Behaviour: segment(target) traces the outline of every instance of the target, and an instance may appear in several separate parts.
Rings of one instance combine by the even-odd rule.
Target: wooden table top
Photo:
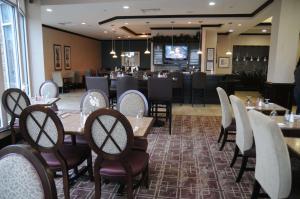
[[[296,116],[295,120],[294,118],[294,122],[289,122],[285,120],[284,116],[276,116],[275,118],[276,122],[281,129],[284,130],[300,130],[300,120],[299,116]]]
[[[285,138],[285,141],[290,150],[292,151],[299,156],[300,156],[300,138]]]
[[[41,98],[37,100],[35,99],[37,98],[34,97],[30,98],[30,101],[31,105],[38,105],[47,106],[51,106],[55,103],[61,99],[59,98]]]
[[[81,135],[85,132],[83,132],[83,128],[81,126],[80,117],[80,113],[78,112],[67,112],[59,115],[60,118],[64,127],[65,132],[66,134],[77,135]],[[126,118],[128,119],[132,127],[133,131],[135,137],[144,137],[150,132],[152,125],[153,127],[154,119],[151,117],[144,117],[137,122],[137,118],[128,116]],[[139,123],[138,124],[138,125],[135,124]]]

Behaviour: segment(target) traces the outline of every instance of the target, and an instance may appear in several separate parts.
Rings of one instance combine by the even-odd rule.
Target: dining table
[[[60,118],[64,128],[65,133],[71,135],[84,135],[84,130],[83,128],[81,115],[79,111],[68,111],[66,112],[58,113],[59,118]],[[130,116],[126,116],[132,127],[134,136],[137,137],[146,137],[147,135],[150,131],[152,127],[154,122],[154,118],[152,117],[146,117],[138,118]]]
[[[57,97],[53,98],[48,98],[40,96],[36,97],[31,97],[30,100],[30,104],[33,105],[49,106],[51,106],[56,103],[56,102],[60,100],[61,99]]]
[[[294,121],[289,121],[287,117],[286,119],[285,116],[275,116],[274,119],[277,124],[280,128],[284,136],[287,137],[300,138],[300,116],[298,115],[294,115]]]
[[[251,105],[246,105],[246,109],[249,110],[256,110],[265,114],[268,115],[273,111],[276,111],[276,114],[280,115],[284,115],[285,113],[288,109],[282,106],[275,103],[264,103],[264,102],[259,105],[257,104]]]
[[[290,151],[296,155],[298,157],[300,157],[300,138],[285,138],[285,142],[287,145]]]

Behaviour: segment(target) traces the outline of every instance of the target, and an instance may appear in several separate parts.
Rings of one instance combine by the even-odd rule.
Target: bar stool
[[[158,78],[152,77],[148,79],[148,94],[150,115],[155,118],[157,124],[158,118],[165,118],[167,122],[168,120],[169,122],[169,134],[171,134],[172,116],[172,80],[169,78]],[[160,114],[165,114],[163,115]]]
[[[194,100],[196,95],[195,95],[197,91],[200,91],[202,93],[200,97],[202,98],[202,102],[205,107],[206,88],[206,73],[200,72],[196,72],[192,74],[192,107],[194,104]]]
[[[173,100],[175,99],[182,103],[184,102],[184,86],[183,82],[184,78],[183,74],[180,72],[173,72],[169,74],[168,77],[172,79],[173,98]]]

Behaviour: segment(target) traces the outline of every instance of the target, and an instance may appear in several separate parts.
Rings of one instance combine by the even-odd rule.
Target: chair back
[[[85,72],[85,76],[87,77],[88,76],[92,76],[92,72],[91,69],[87,69]]]
[[[169,74],[168,77],[170,77],[172,80],[172,86],[173,88],[177,88],[182,89],[183,87],[184,76],[183,75],[181,72],[173,72]]]
[[[253,145],[253,134],[249,119],[248,113],[244,104],[242,100],[239,98],[231,94],[230,99],[231,103],[236,122],[236,144],[239,148],[242,154],[246,151],[251,149]]]
[[[39,152],[27,145],[11,145],[4,148],[0,151],[0,188],[1,198],[24,198],[47,199],[56,199],[57,197],[56,187],[52,173],[44,159],[40,156]]]
[[[144,116],[147,116],[148,114],[148,104],[147,100],[144,95],[140,92],[136,90],[128,90],[122,94],[118,100],[117,106],[117,110],[126,116],[131,116],[135,117],[136,116],[142,111]]]
[[[267,194],[272,198],[286,198],[289,196],[291,189],[291,184],[292,180],[291,173],[291,168],[290,159],[287,147],[282,133],[275,121],[273,121],[267,116],[255,110],[250,110],[249,115],[250,123],[253,130],[254,138],[255,139],[256,153],[255,179],[256,179]]]
[[[104,159],[115,160],[124,157],[128,153],[132,146],[133,142],[133,131],[131,125],[125,116],[119,112],[115,110],[109,109],[99,109],[88,116],[86,121],[84,131],[84,135],[88,141],[90,146],[93,151],[97,153],[99,158],[100,157]]]
[[[223,128],[227,128],[232,122],[232,112],[230,103],[227,95],[225,91],[225,90],[220,87],[217,87],[216,89],[218,94],[221,106],[222,118],[222,124]]]
[[[50,98],[54,98],[58,97],[59,93],[59,89],[57,85],[54,81],[49,80],[44,82],[43,82],[39,89],[39,92],[40,96],[46,96]]]
[[[84,93],[81,99],[80,109],[82,113],[87,114],[88,114],[100,108],[105,108],[109,106],[109,101],[107,96],[104,92],[100,90],[93,89]]]
[[[26,108],[22,113],[20,119],[20,126],[21,132],[24,138],[31,146],[39,151],[46,152],[53,152],[53,149],[56,150],[63,144],[64,140],[64,131],[63,126],[59,118],[52,109],[48,108],[38,105],[34,105]]]
[[[149,100],[162,101],[172,101],[172,80],[169,78],[160,78],[150,77],[148,80],[148,96]]]
[[[70,83],[75,83],[75,72],[73,71],[69,71],[65,72],[65,77],[69,78]]]
[[[74,76],[74,80],[76,84],[81,84],[82,83],[82,79],[79,71],[75,71]]]
[[[30,105],[30,101],[27,95],[21,90],[17,88],[12,88],[5,90],[2,96],[2,104],[7,113],[12,117],[12,121],[13,120],[20,117],[21,113],[26,107]]]
[[[88,76],[85,78],[86,82],[86,86],[87,90],[96,89],[103,91],[108,97],[109,95],[108,79],[105,77],[92,77]]]
[[[63,87],[63,82],[62,75],[60,71],[54,71],[52,74],[52,80],[56,83],[58,87]]]
[[[200,72],[194,72],[192,75],[192,88],[195,89],[205,89],[206,87],[206,73]]]
[[[116,87],[117,99],[125,92],[128,90],[137,90],[138,88],[138,83],[137,79],[133,78],[135,77],[129,76],[125,76],[123,77],[119,77],[117,78]]]

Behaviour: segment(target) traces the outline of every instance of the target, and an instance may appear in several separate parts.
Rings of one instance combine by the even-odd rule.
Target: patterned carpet
[[[229,167],[233,152],[234,147],[233,143],[227,144],[223,151],[218,150],[219,146],[217,142],[220,126],[220,117],[181,116],[175,116],[173,119],[173,128],[171,137],[168,133],[168,129],[164,127],[158,128],[153,128],[151,134],[148,135],[149,144],[148,151],[150,155],[150,185],[149,189],[142,187],[137,188],[134,192],[135,198],[143,199],[156,198],[178,198],[182,199],[205,198],[210,198],[214,199],[223,198],[236,198],[240,199],[245,198],[250,198],[252,190],[253,178],[254,172],[245,172],[241,182],[236,184],[235,179],[239,170],[240,160],[237,161],[234,169]],[[71,193],[71,198],[94,198],[94,183],[89,181],[87,176],[83,176],[72,186]],[[117,193],[118,185],[114,184],[102,185],[102,198],[109,199],[126,198],[126,194],[121,195]],[[59,198],[63,198],[62,187],[62,179],[56,179],[58,190]]]

